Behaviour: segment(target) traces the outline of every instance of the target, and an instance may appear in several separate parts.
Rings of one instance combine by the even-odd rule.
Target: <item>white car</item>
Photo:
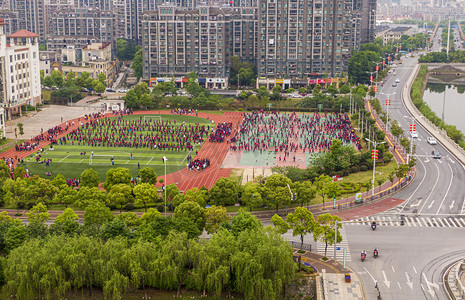
[[[412,138],[418,138],[418,132],[414,131],[412,132],[411,133]]]
[[[400,83],[400,79],[396,79],[395,81],[396,83]]]
[[[428,136],[427,141],[430,145],[436,145],[437,143],[436,139],[433,137],[429,137]]]

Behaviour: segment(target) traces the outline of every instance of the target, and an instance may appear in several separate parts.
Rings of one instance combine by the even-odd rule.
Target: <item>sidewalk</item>
[[[318,298],[320,300],[324,293],[324,300],[362,300],[366,299],[362,284],[357,274],[353,272],[348,268],[344,269],[342,264],[331,259],[325,261],[321,260],[322,256],[312,252],[307,252],[302,255],[302,260],[309,263],[311,265],[316,269],[321,277],[322,283],[322,290]],[[346,282],[345,278],[346,274],[350,275],[350,282]]]

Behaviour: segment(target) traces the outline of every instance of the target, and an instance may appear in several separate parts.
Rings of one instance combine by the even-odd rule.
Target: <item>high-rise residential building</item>
[[[256,63],[257,53],[257,40],[258,32],[257,9],[256,7],[241,7],[234,10],[239,13],[233,14],[231,30],[232,45],[232,54],[241,58],[241,60],[250,62],[254,64]]]
[[[147,79],[159,76],[179,76],[194,71],[201,77],[229,77],[229,70],[230,58],[232,51],[231,45],[232,23],[235,15],[241,14],[238,9],[224,8],[209,6],[192,9],[180,8],[175,6],[159,6],[157,11],[148,12],[144,13],[143,30],[143,77]]]
[[[38,35],[24,29],[6,36],[4,28],[6,24],[4,20],[0,19],[0,104],[6,111],[9,119],[13,113],[17,113],[21,114],[21,106],[26,104],[31,105],[35,105],[41,103],[41,85],[40,81],[39,42]]]
[[[84,36],[90,36],[98,39],[99,42],[113,42],[115,38],[115,28],[114,24],[115,20],[114,15],[112,11],[103,11],[99,9],[89,9],[77,8],[72,10],[55,12],[52,17],[53,27],[52,36],[68,36],[66,37],[75,36],[79,37]]]
[[[274,78],[282,78],[286,76],[290,78],[307,78],[311,76],[334,75],[347,71],[348,61],[352,44],[351,36],[352,22],[351,8],[352,0],[259,0],[258,15],[258,46],[257,69],[259,77]]]
[[[42,40],[45,38],[46,31],[47,17],[45,10],[45,0],[10,0],[10,10],[14,12],[18,12],[19,27],[36,33],[40,36]]]
[[[357,32],[353,35],[356,36],[354,42],[354,48],[358,49],[359,45],[361,44],[373,42],[375,37],[376,21],[376,12],[377,0],[353,0],[353,6],[352,6],[354,25],[354,30]]]
[[[20,29],[19,24],[20,23],[19,18],[19,14],[20,13],[7,10],[2,10],[4,11],[0,11],[0,18],[4,20],[5,25],[4,26],[4,31],[6,35],[12,34]]]

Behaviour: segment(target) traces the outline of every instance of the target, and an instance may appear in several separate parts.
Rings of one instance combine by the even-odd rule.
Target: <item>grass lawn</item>
[[[164,174],[164,165],[162,157],[166,156],[168,160],[167,165],[167,173],[175,172],[185,167],[187,163],[186,158],[190,151],[186,150],[175,151],[173,150],[164,150],[145,148],[123,147],[114,147],[81,145],[74,141],[74,146],[69,139],[68,143],[63,145],[55,145],[53,152],[48,145],[41,154],[40,161],[47,159],[53,159],[49,167],[46,167],[44,162],[40,164],[36,162],[36,154],[31,155],[25,159],[23,167],[27,167],[30,174],[37,175],[50,179],[54,178],[57,174],[61,174],[67,178],[78,178],[83,171],[89,168],[93,168],[99,174],[101,181],[105,180],[106,172],[111,168],[123,167],[129,169],[132,175],[136,176],[141,168],[149,166],[153,168],[158,175]],[[213,127],[214,125],[209,120],[192,116],[182,115],[161,115],[161,121],[171,121],[172,126],[192,125],[197,124]],[[117,126],[115,130],[108,130],[109,134],[115,134],[117,139],[122,139],[120,132],[127,133],[121,130],[121,126]],[[144,120],[144,116],[132,115],[123,117],[123,119],[131,121]],[[146,115],[145,120],[151,122],[160,121],[160,115]],[[102,134],[97,127],[96,131],[84,129],[83,134],[94,137],[97,133]],[[135,131],[134,135],[139,135],[154,134],[154,131]],[[195,157],[195,151],[199,151],[200,147],[197,143],[193,149],[191,155]],[[47,176],[45,172],[51,172],[53,176]],[[110,164],[112,156],[114,159],[114,165]],[[131,140],[131,137],[126,137],[126,141]],[[134,159],[129,159],[132,152]],[[80,155],[85,151],[87,155]],[[203,140],[207,139],[206,134]],[[147,117],[155,117],[150,119]],[[94,152],[93,156],[90,154]]]

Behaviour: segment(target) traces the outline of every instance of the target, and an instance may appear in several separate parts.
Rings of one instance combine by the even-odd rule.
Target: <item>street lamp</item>
[[[377,154],[376,153],[377,149],[376,149],[378,145],[386,143],[386,141],[380,142],[375,141],[377,140],[371,140],[367,138],[364,139],[373,144],[373,148],[372,152],[373,150],[375,154],[374,158],[372,155],[373,163],[373,171],[372,188],[372,196],[374,195],[374,191],[375,187],[374,188],[375,182],[375,166],[376,158]]]
[[[165,200],[165,206],[164,208],[165,212],[165,216],[166,218],[166,214],[167,198],[167,191],[166,172],[167,174],[166,169],[166,165],[167,159],[164,155],[163,157],[164,165],[165,169],[165,173],[164,178],[165,176],[164,183]]]
[[[387,114],[386,127],[386,131],[388,131],[389,123],[389,108],[391,104],[391,99],[389,97],[395,95],[396,93],[397,92],[387,94],[387,93],[380,92],[380,94],[382,94],[388,97],[387,99],[386,100]]]

